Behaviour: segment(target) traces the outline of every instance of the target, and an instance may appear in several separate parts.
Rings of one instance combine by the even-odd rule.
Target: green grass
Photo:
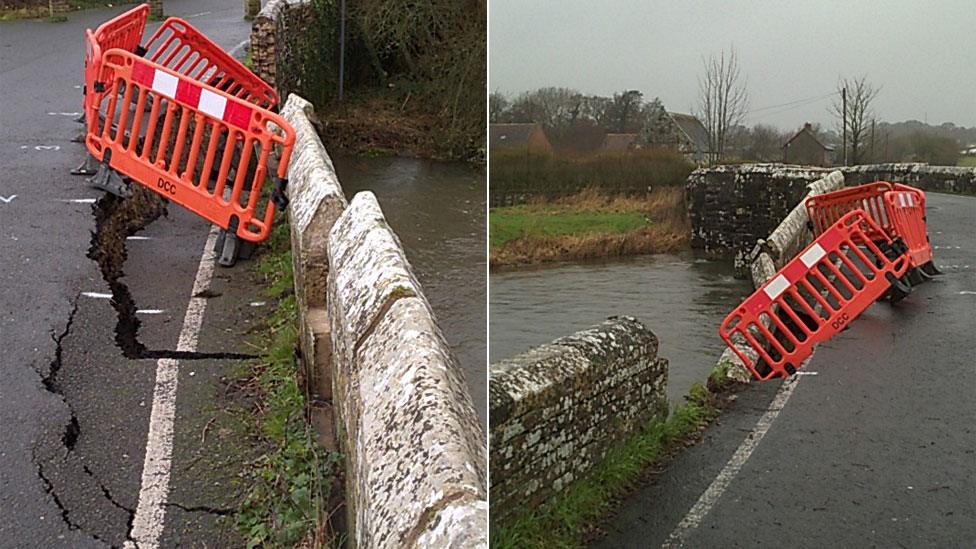
[[[267,282],[266,295],[278,303],[268,321],[268,331],[258,344],[262,349],[262,360],[247,375],[256,386],[260,395],[252,431],[267,451],[245,471],[252,487],[237,517],[238,529],[249,547],[320,547],[329,511],[326,507],[331,481],[341,462],[339,455],[327,453],[318,444],[305,418],[305,392],[299,381],[300,369],[296,355],[298,344],[297,319],[298,313],[293,289],[293,278],[288,226],[283,219],[275,228],[267,244],[267,251],[260,259],[256,268]]]
[[[957,162],[957,166],[964,167],[976,167],[976,156],[961,156]]]
[[[602,462],[593,469],[589,476],[573,485],[540,508],[525,512],[502,525],[493,525],[491,536],[491,547],[501,549],[530,548],[573,548],[582,546],[582,536],[592,524],[603,516],[615,500],[630,491],[644,474],[647,467],[684,445],[718,415],[719,411],[710,392],[697,382],[690,390],[685,403],[677,407],[666,420],[655,418],[639,433],[617,448],[610,451]]]
[[[491,246],[499,247],[510,241],[525,237],[530,237],[596,234],[613,234],[622,233],[650,225],[650,221],[645,214],[638,212],[568,211],[564,208],[552,207],[547,208],[517,206],[491,209],[489,213],[490,237]]]

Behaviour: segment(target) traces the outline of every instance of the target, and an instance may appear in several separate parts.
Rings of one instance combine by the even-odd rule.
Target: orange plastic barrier
[[[274,113],[120,49],[113,49],[102,53],[101,71],[96,78],[106,84],[106,93],[100,94],[93,109],[105,115],[89,117],[86,142],[89,152],[102,163],[248,241],[259,242],[268,237],[275,210],[275,201],[283,201],[282,186],[295,138],[294,131],[286,121]],[[278,158],[278,185],[270,201],[261,199],[261,189],[266,180],[268,160],[273,151]]]
[[[892,221],[894,233],[901,237],[907,246],[911,262],[913,267],[923,267],[934,259],[927,232],[925,209],[925,195],[921,190],[903,185],[895,185],[895,190],[885,193],[884,197],[888,214]]]
[[[864,210],[858,209],[847,213],[822,233],[819,237],[725,318],[719,330],[720,336],[739,357],[754,376],[760,380],[792,375],[811,354],[816,344],[828,340],[855,319],[904,275],[910,265],[903,244],[887,236]],[[755,361],[736,344],[751,348],[760,358]]]
[[[85,101],[86,113],[90,104],[98,101],[93,97],[105,92],[102,86],[95,86],[95,77],[100,70],[102,53],[110,49],[119,49],[130,52],[138,52],[150,9],[148,4],[142,4],[102,24],[94,31],[86,30],[85,36],[86,48],[85,71]]]
[[[861,209],[872,218],[884,233],[890,236],[893,228],[887,214],[886,207],[883,197],[885,193],[892,190],[894,186],[889,182],[879,181],[810,197],[806,200],[805,205],[815,235],[821,234],[848,212]]]
[[[145,58],[159,65],[213,87],[230,95],[255,104],[269,110],[279,103],[279,97],[273,88],[255,75],[246,67],[185,21],[172,17],[165,21],[145,45]]]
[[[862,185],[808,198],[805,204],[815,235],[821,233],[846,212],[859,208],[864,210],[886,235],[892,238],[900,237],[910,249],[911,268],[921,268],[928,275],[939,273],[931,264],[933,256],[927,233],[925,210],[925,196],[923,191],[903,184],[879,181],[874,183]],[[913,269],[911,279],[920,280]],[[878,239],[880,235],[872,234],[871,238]]]

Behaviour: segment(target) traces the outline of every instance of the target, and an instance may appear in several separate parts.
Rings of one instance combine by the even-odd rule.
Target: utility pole
[[[843,122],[842,120],[843,132],[843,149],[844,165],[847,166],[848,164],[847,137],[847,115],[846,86],[842,90],[842,114]]]
[[[344,74],[345,40],[346,6],[345,0],[340,0],[340,18],[339,41],[339,45],[340,49],[339,54],[339,69],[338,92],[338,97],[339,101],[343,101],[344,89]]]
[[[871,131],[871,147],[870,151],[871,157],[871,162],[876,162],[875,153],[875,126],[876,120],[872,118]]]

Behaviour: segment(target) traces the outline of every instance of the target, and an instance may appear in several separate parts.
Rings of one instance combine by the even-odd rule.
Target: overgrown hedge
[[[652,149],[621,154],[604,154],[577,159],[572,159],[522,152],[492,151],[490,155],[490,205],[494,207],[521,203],[533,197],[555,198],[574,194],[586,188],[596,188],[606,194],[642,194],[656,188],[683,185],[694,166],[680,154],[665,150]]]

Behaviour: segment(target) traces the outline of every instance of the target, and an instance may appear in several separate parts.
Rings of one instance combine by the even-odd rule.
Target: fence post
[[[254,19],[261,10],[261,0],[244,0],[244,20],[250,21]]]
[[[149,0],[150,10],[150,18],[155,19],[162,19],[164,15],[163,4],[163,0]]]

